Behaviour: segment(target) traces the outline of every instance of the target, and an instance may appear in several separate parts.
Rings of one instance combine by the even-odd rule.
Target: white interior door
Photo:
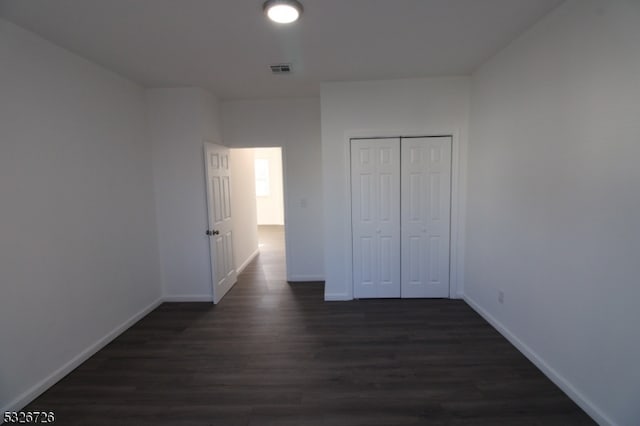
[[[354,298],[400,298],[400,138],[391,139],[360,139],[351,141],[352,226],[353,238],[353,268]]]
[[[402,242],[401,256],[402,262],[402,298],[449,297],[450,210],[451,192],[451,155],[452,141],[451,137],[429,137],[425,138],[401,138],[402,185],[401,204]]]
[[[235,283],[237,279],[233,258],[233,233],[231,209],[231,190],[229,160],[229,149],[224,147],[205,142],[206,177],[208,216],[209,228],[207,232],[210,242],[211,267],[213,280],[213,302],[217,304]]]

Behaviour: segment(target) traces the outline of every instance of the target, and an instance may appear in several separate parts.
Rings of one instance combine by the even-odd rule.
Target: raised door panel
[[[236,281],[236,273],[233,260],[233,227],[231,205],[231,188],[229,162],[229,149],[224,147],[206,143],[205,148],[207,183],[207,199],[209,228],[217,233],[210,236],[211,265],[213,284],[213,299],[216,304],[233,285]]]
[[[451,137],[430,137],[428,138],[403,138],[401,143],[402,167],[402,238],[401,251],[402,273],[402,297],[410,298],[417,297],[449,297],[449,257],[451,170]]]
[[[400,297],[400,158],[399,139],[394,139],[363,139],[351,141],[351,179],[352,201],[353,267],[354,298]]]

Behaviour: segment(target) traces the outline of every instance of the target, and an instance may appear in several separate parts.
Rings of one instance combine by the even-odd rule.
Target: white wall
[[[136,85],[64,50],[0,18],[0,272],[0,412],[19,409],[114,337],[134,320],[156,306],[161,296],[158,271],[150,147],[146,131],[144,91]]]
[[[212,290],[209,242],[205,232],[208,227],[206,201],[203,144],[205,140],[222,145],[218,122],[218,100],[206,90],[197,88],[148,89],[149,124],[153,147],[153,165],[159,250],[164,294],[169,300],[212,300]]]
[[[467,140],[469,93],[469,79],[464,77],[360,82],[330,83],[323,84],[321,88],[322,132],[322,163],[324,192],[325,254],[325,300],[347,300],[353,297],[351,273],[351,211],[349,181],[349,138],[359,136],[397,136],[454,134],[454,165],[464,172],[464,158]],[[453,190],[460,195],[460,199],[453,199],[452,220],[452,250],[463,247],[463,229],[456,227],[464,209],[462,198],[464,194],[464,176],[455,171],[452,182]],[[452,252],[452,264],[462,263],[462,253]],[[455,273],[458,268],[454,268],[451,280],[453,286],[463,279]]]
[[[284,225],[284,204],[281,148],[254,148],[255,158],[265,160],[269,163],[269,195],[265,196],[259,196],[256,198],[257,208],[257,217],[258,225]]]
[[[231,147],[283,147],[287,263],[287,278],[292,281],[314,281],[323,279],[323,237],[321,147],[320,136],[320,106],[318,98],[301,98],[295,99],[253,100],[227,101],[221,104],[224,141]]]
[[[601,424],[640,425],[640,367],[640,310],[637,305],[640,298],[640,227],[638,223],[640,204],[640,5],[638,1],[569,0],[479,70],[473,77],[471,139],[469,159],[468,223],[465,294],[469,301],[490,319]],[[498,291],[504,291],[504,304],[498,304]]]
[[[258,253],[257,206],[255,194],[254,149],[230,149],[231,188],[231,208],[233,224],[234,263],[239,274],[246,266]]]

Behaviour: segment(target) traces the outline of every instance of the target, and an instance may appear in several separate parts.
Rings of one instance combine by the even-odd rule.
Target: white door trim
[[[353,258],[352,242],[351,205],[351,193],[350,140],[360,138],[396,138],[450,136],[452,140],[451,193],[450,275],[449,298],[454,299],[462,298],[463,294],[464,252],[464,219],[465,215],[463,169],[465,151],[461,145],[460,131],[456,129],[399,129],[394,130],[369,130],[347,131],[344,135],[343,152],[345,164],[345,178],[347,183],[342,194],[349,208],[349,214],[345,215],[344,224],[346,230],[343,243],[349,259]],[[353,300],[353,266],[350,260],[346,265],[345,281],[346,285],[346,294],[332,295],[331,300]]]

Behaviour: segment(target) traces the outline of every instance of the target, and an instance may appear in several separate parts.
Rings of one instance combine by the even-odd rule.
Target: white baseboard
[[[473,300],[465,295],[462,299],[488,322],[524,355],[555,384],[591,417],[600,425],[604,425],[617,426],[614,422],[591,401],[587,398],[579,391],[565,378],[554,369],[532,349],[528,346],[499,321],[487,311],[481,307]]]
[[[324,276],[322,275],[290,275],[287,280],[291,282],[324,282]]]
[[[353,300],[353,298],[349,296],[345,293],[325,293],[324,300],[327,301],[346,301]]]
[[[9,411],[18,411],[20,410],[76,368],[129,328],[160,305],[164,301],[160,298],[149,305],[128,319],[91,345],[69,361],[53,372],[47,377],[37,383],[5,406],[0,408],[0,414]]]
[[[203,295],[201,294],[197,294],[195,295],[172,295],[164,296],[162,299],[163,302],[209,302],[213,303],[212,295],[208,294]]]
[[[256,250],[251,254],[249,256],[241,265],[236,268],[236,270],[237,274],[241,274],[248,265],[259,253],[259,249],[257,247]]]

